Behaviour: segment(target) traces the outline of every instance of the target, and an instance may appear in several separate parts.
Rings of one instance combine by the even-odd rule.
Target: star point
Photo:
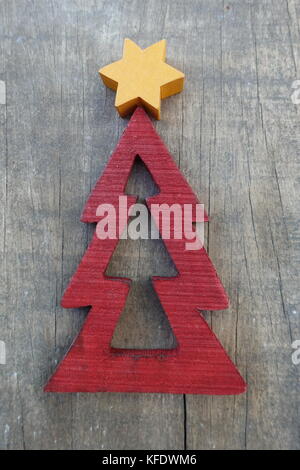
[[[124,117],[129,113],[134,110],[136,106],[142,105],[153,114],[156,119],[160,119],[160,110],[161,100],[182,91],[184,82],[184,74],[165,62],[166,58],[166,41],[162,40],[144,49],[142,49],[130,39],[126,38],[124,42],[122,59],[112,63],[100,69],[99,73],[105,85],[117,92],[116,95],[115,105],[120,115]]]

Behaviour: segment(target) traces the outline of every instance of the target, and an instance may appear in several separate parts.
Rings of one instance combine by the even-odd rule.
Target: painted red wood
[[[215,310],[228,308],[228,298],[213,266],[204,248],[194,251],[185,250],[185,239],[172,239],[164,241],[179,273],[177,277],[167,278],[153,277],[152,282],[178,341],[178,347],[173,350],[125,350],[111,348],[110,343],[120,315],[124,307],[130,287],[130,279],[107,277],[104,273],[119,240],[99,240],[95,234],[91,243],[63,296],[62,306],[68,308],[91,306],[90,310],[81,332],[45,387],[45,391],[54,392],[159,392],[168,393],[237,394],[245,391],[246,384],[216,337],[200,314],[200,310]],[[106,168],[87,201],[81,220],[85,222],[97,222],[96,210],[100,203],[113,203],[118,211],[118,197],[123,194],[134,160],[137,155],[143,160],[160,190],[159,194],[146,200],[150,209],[150,203],[185,204],[197,204],[198,200],[177,167],[143,109],[137,107]],[[127,220],[123,218],[121,222],[124,226]],[[130,204],[136,200],[130,197]]]

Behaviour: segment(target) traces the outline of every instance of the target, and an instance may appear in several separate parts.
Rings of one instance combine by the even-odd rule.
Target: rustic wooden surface
[[[28,0],[1,0],[0,5],[0,79],[6,83],[6,100],[0,99],[1,201],[1,298],[0,339],[6,343],[7,365],[0,364],[0,447],[12,449],[77,449],[140,449],[299,448],[299,366],[292,364],[292,341],[300,339],[299,270],[299,177],[297,159],[299,152],[299,108],[291,99],[293,81],[300,78],[299,0],[207,1],[166,1]],[[86,309],[63,310],[59,304],[62,293],[87,247],[93,227],[78,222],[84,203],[126,124],[114,110],[114,93],[102,86],[97,73],[98,68],[119,58],[125,36],[145,47],[162,38],[167,38],[167,62],[186,73],[185,92],[162,102],[162,120],[155,125],[186,177],[210,214],[207,242],[209,253],[231,299],[231,310],[206,314],[206,318],[248,382],[248,394],[236,397],[223,397],[126,394],[66,395],[43,394],[42,387],[78,331],[86,314]]]

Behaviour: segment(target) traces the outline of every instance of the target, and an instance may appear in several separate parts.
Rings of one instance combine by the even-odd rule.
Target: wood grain
[[[0,365],[1,388],[0,448],[135,448],[179,449],[220,448],[299,448],[299,366],[291,364],[292,341],[300,338],[299,313],[299,107],[291,102],[292,82],[300,77],[299,0],[207,1],[120,1],[69,0],[59,1],[3,0],[0,4],[0,79],[6,82],[6,105],[0,105],[1,193],[1,292],[0,339],[6,342],[7,365]],[[78,332],[86,314],[85,310],[64,310],[58,305],[62,293],[84,253],[93,230],[78,222],[83,205],[127,122],[119,118],[114,108],[114,93],[102,86],[97,74],[98,68],[117,59],[124,37],[129,37],[144,48],[165,37],[168,45],[168,63],[186,73],[185,91],[162,102],[162,119],[156,127],[199,199],[206,204],[210,217],[207,241],[209,253],[231,299],[231,310],[207,316],[215,332],[249,384],[247,397],[186,397],[170,395],[92,395],[44,396],[41,390],[43,384]]]

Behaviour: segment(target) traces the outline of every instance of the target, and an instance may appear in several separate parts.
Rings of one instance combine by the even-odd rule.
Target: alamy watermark
[[[295,349],[295,350],[292,355],[292,363],[295,365],[299,365],[300,363],[300,340],[294,340],[292,344],[292,348]]]
[[[95,214],[101,218],[96,227],[96,234],[98,238],[102,240],[107,239],[157,239],[161,237],[164,240],[184,240],[186,250],[198,250],[202,248],[204,244],[204,204],[150,204],[149,208],[143,204],[138,203],[128,206],[128,200],[127,196],[119,196],[118,206],[117,208],[112,204],[107,203],[99,205]],[[149,218],[149,210],[151,215]]]
[[[5,342],[1,340],[0,341],[0,364],[5,365],[6,363],[6,351]]]
[[[292,103],[297,105],[300,104],[300,80],[298,79],[299,80],[294,80],[292,84],[292,88],[294,89],[293,94],[292,92],[291,97]]]

